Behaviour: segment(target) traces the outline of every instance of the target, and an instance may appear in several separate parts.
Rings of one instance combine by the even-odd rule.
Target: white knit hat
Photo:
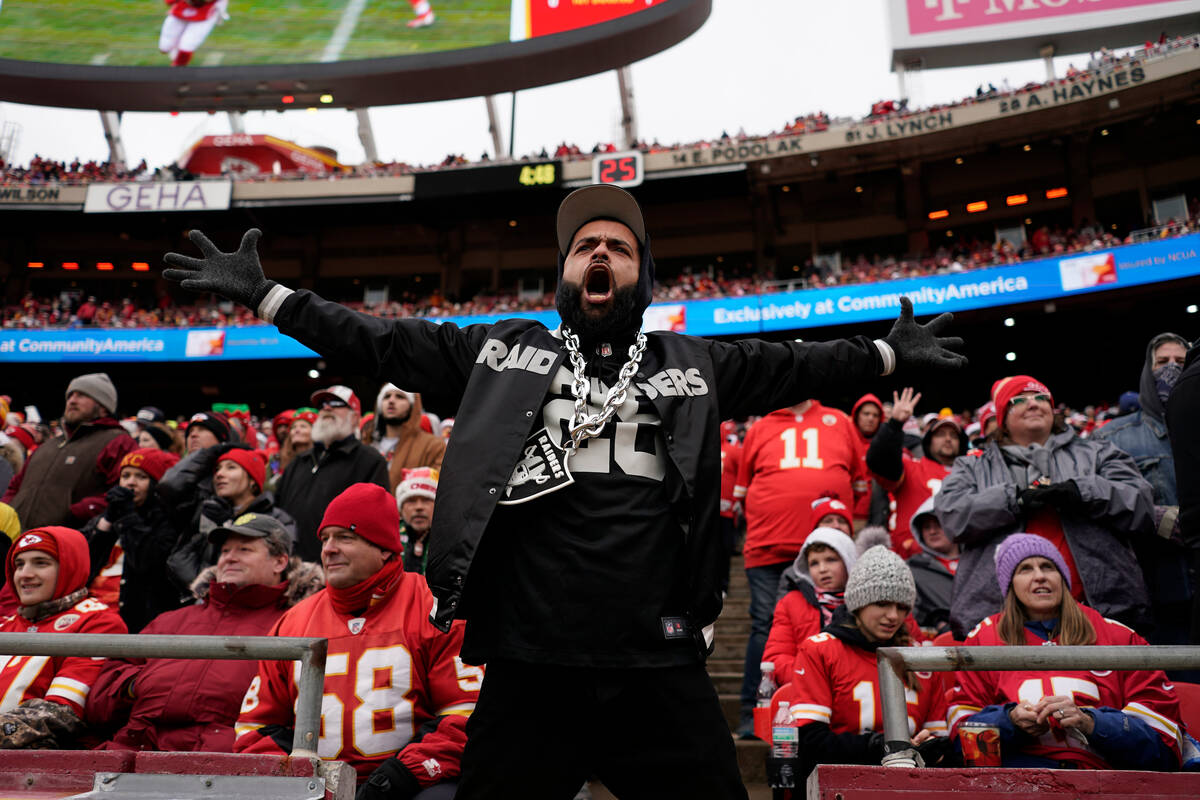
[[[808,568],[806,554],[810,547],[815,544],[823,544],[833,549],[839,556],[845,565],[848,574],[856,564],[857,556],[854,541],[842,531],[829,527],[818,527],[810,533],[804,542],[795,563],[795,569],[799,575],[808,575]]]
[[[916,587],[910,570],[899,556],[884,546],[877,546],[869,549],[860,557],[849,575],[844,594],[845,603],[848,610],[854,612],[872,603],[894,602],[911,607],[916,600]]]
[[[407,499],[418,497],[424,497],[432,500],[436,499],[436,494],[439,478],[439,469],[427,467],[419,467],[411,469],[405,469],[395,491],[398,506],[402,505]]]

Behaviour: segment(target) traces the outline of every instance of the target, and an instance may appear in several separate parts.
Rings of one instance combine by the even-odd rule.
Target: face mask
[[[1183,370],[1183,366],[1175,362],[1170,362],[1152,371],[1156,384],[1156,392],[1164,408],[1166,407],[1169,395],[1179,378]]]

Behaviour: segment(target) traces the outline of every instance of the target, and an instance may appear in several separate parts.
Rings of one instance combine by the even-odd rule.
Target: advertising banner
[[[1085,3],[1062,0],[905,0],[909,31],[914,34],[938,32],[947,30],[987,28],[1008,23],[1067,16],[1078,19],[1086,25],[1087,18],[1101,12],[1145,6],[1166,6],[1179,5],[1157,0],[1089,0]]]
[[[1182,237],[987,269],[909,279],[740,297],[650,305],[644,316],[645,330],[666,330],[695,335],[749,335],[890,319],[898,315],[902,295],[912,299],[917,316],[995,307],[1200,276],[1200,233]],[[0,362],[211,361],[246,359],[314,358],[317,354],[268,325],[191,329],[89,329],[0,331]],[[544,311],[432,319],[436,324],[489,324],[508,317],[531,318],[553,329],[560,323],[556,311]]]
[[[229,208],[232,194],[232,181],[195,181],[194,182],[96,183],[88,185],[83,213],[111,213],[225,210]]]

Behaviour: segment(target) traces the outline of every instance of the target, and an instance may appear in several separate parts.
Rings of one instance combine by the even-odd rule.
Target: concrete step
[[[739,664],[738,670],[734,671],[715,672],[710,669],[709,676],[718,694],[740,694],[743,677],[743,672]]]
[[[719,699],[721,707],[731,732],[735,732],[740,724],[740,693],[735,692],[731,693],[719,693]]]

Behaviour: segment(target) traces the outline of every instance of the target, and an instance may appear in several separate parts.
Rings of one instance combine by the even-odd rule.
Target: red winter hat
[[[315,423],[317,419],[317,414],[316,410],[306,407],[295,410],[288,428],[297,421],[305,421],[311,425]]]
[[[1000,379],[995,382],[992,388],[992,397],[1000,428],[1004,428],[1011,399],[1025,392],[1035,392],[1044,393],[1051,396],[1050,405],[1054,405],[1052,394],[1046,386],[1035,378],[1027,375],[1018,375]]]
[[[278,414],[273,418],[272,425],[272,431],[281,426],[289,427],[296,413],[296,409],[289,409]]]
[[[318,533],[330,525],[347,529],[383,550],[398,554],[404,550],[399,535],[400,518],[397,503],[388,490],[376,484],[356,482],[330,502],[318,527]]]
[[[127,453],[120,462],[120,468],[133,467],[140,469],[156,481],[160,481],[167,470],[177,463],[179,459],[177,455],[155,448],[140,448]]]
[[[7,433],[10,437],[20,442],[25,449],[27,457],[37,446],[33,436],[27,429],[18,426]]]
[[[11,545],[6,558],[6,574],[9,585],[14,585],[15,559],[18,554],[32,550],[39,550],[47,553],[60,564],[54,597],[58,598],[77,590],[86,585],[89,572],[90,560],[87,539],[83,534],[74,529],[62,526],[48,526],[27,530]]]
[[[217,460],[217,464],[223,461],[231,461],[244,469],[261,493],[266,477],[266,461],[264,455],[258,451],[245,449],[233,449],[220,456]]]
[[[814,530],[818,527],[820,522],[826,515],[835,514],[844,518],[853,531],[853,518],[850,510],[845,504],[835,497],[821,497],[812,503],[812,512],[810,518],[810,530]]]

